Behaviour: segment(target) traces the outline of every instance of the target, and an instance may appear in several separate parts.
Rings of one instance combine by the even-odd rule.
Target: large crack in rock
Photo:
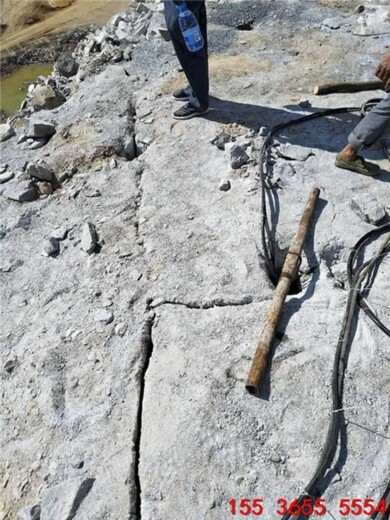
[[[147,371],[152,357],[154,348],[152,336],[155,314],[150,312],[150,316],[144,324],[142,334],[142,359],[139,376],[140,386],[137,419],[137,425],[134,431],[133,439],[134,447],[134,460],[130,472],[129,488],[130,490],[130,502],[129,519],[141,520],[142,514],[141,509],[142,493],[142,489],[139,472],[139,468],[141,457],[141,438],[143,430],[144,396]]]
[[[2,449],[0,467],[3,502],[0,517],[13,520],[21,507],[36,512],[41,498],[62,488],[73,483],[96,480],[82,501],[64,497],[64,505],[77,503],[74,520],[115,520],[220,519],[229,516],[228,499],[263,496],[270,516],[278,497],[294,498],[303,488],[318,459],[327,428],[331,369],[347,293],[335,287],[329,269],[336,278],[351,247],[370,227],[352,212],[350,197],[368,192],[388,209],[389,192],[385,173],[374,180],[338,172],[333,157],[358,119],[357,115],[340,116],[285,130],[278,138],[283,148],[289,142],[295,152],[288,162],[274,154],[274,178],[281,189],[274,191],[272,231],[283,253],[297,227],[308,192],[315,183],[323,192],[305,248],[304,272],[308,275],[303,293],[288,299],[278,333],[271,374],[266,381],[261,401],[244,394],[244,384],[272,290],[259,254],[261,214],[255,139],[258,129],[298,117],[311,103],[298,103],[306,88],[306,96],[319,75],[312,63],[320,63],[323,77],[332,76],[337,62],[340,76],[347,80],[349,71],[368,76],[367,62],[376,60],[385,39],[355,41],[343,27],[333,38],[316,26],[332,11],[310,2],[299,8],[277,1],[273,7],[284,22],[270,17],[271,10],[260,5],[253,31],[236,33],[236,20],[253,10],[251,3],[221,8],[213,5],[210,30],[212,55],[210,61],[213,109],[207,118],[183,122],[173,121],[171,91],[183,82],[169,43],[148,36],[132,48],[132,61],[106,66],[99,75],[86,75],[65,104],[55,110],[32,115],[56,126],[57,133],[41,149],[22,151],[14,137],[0,145],[9,169],[18,178],[28,161],[46,157],[58,174],[67,173],[56,193],[22,207],[1,197],[1,256],[0,275],[3,323],[0,339]],[[325,497],[332,515],[341,496],[380,496],[388,467],[388,357],[382,335],[362,317],[358,325],[346,381],[346,414],[348,425],[348,457],[337,466]],[[216,136],[226,134],[240,144],[250,162],[234,172],[227,152],[213,145]],[[388,319],[388,264],[378,270],[378,287],[371,295],[383,320]],[[100,253],[81,250],[83,223],[92,222],[99,236]],[[43,246],[53,236],[61,236],[57,257],[41,256]],[[339,97],[312,99],[312,110],[340,106]],[[344,97],[342,103],[357,106],[367,99],[365,94]],[[379,162],[378,147],[368,155]],[[144,313],[153,308],[157,318]]]
[[[334,350],[346,298],[341,291],[332,294],[328,280],[324,278],[318,291],[310,300],[290,298],[282,325],[287,328],[287,334],[277,346],[272,366],[271,381],[267,378],[262,401],[245,394],[244,384],[261,324],[260,316],[264,316],[265,304],[255,304],[238,308],[229,307],[206,310],[190,310],[180,306],[159,307],[153,333],[154,352],[146,376],[140,470],[142,497],[142,516],[144,520],[175,518],[218,520],[229,516],[228,500],[241,497],[263,497],[268,519],[276,508],[276,499],[283,497],[291,501],[301,492],[315,468],[327,430],[330,406],[330,378]],[[356,427],[348,427],[348,460],[342,467],[343,478],[333,475],[334,482],[324,496],[330,512],[337,511],[339,496],[358,495],[363,491],[376,497],[387,476],[386,463],[382,460],[385,455],[387,439]],[[383,370],[368,391],[361,374],[375,369],[374,357],[368,362],[369,366],[358,366],[356,361],[366,350],[358,335],[351,369],[356,373],[353,381],[347,376],[346,411],[351,405],[357,422],[372,419],[378,431],[384,431],[387,421],[383,394],[378,396],[378,389],[388,384]],[[369,332],[363,322],[359,327],[372,346],[379,336],[375,330]],[[365,397],[369,399],[371,410],[366,410],[360,400]],[[379,469],[370,475],[370,485],[367,480],[368,467]],[[370,450],[361,450],[365,442],[370,442]],[[359,408],[354,407],[356,395],[359,400]],[[317,322],[312,326],[313,312]]]

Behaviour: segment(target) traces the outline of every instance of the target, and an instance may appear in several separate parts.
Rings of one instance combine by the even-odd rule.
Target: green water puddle
[[[39,75],[48,76],[52,71],[52,64],[37,64],[35,65],[31,65],[23,66],[14,71],[11,75],[0,80],[0,111],[4,113],[7,117],[13,114],[20,106],[26,95],[29,84],[35,81]]]

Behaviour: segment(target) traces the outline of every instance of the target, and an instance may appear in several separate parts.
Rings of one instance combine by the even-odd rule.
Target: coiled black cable
[[[336,349],[332,378],[332,414],[324,447],[315,472],[304,493],[294,502],[301,506],[304,499],[310,498],[314,500],[322,495],[320,487],[327,471],[331,468],[337,449],[343,417],[343,398],[344,376],[347,364],[348,349],[351,339],[352,326],[357,306],[360,306],[367,315],[384,333],[390,337],[390,330],[374,313],[361,293],[361,288],[364,281],[384,255],[390,253],[390,224],[387,224],[364,235],[354,247],[348,261],[348,277],[350,288],[347,306],[339,339]],[[262,244],[266,269],[272,282],[276,284],[279,276],[278,269],[276,265],[274,243],[272,238],[266,198],[267,189],[271,189],[270,176],[267,170],[269,152],[273,144],[273,137],[285,128],[320,118],[342,113],[357,112],[358,108],[344,108],[326,110],[298,118],[278,125],[270,129],[261,148],[259,165],[261,185],[261,196],[262,226],[261,230]],[[376,239],[384,235],[388,238],[382,246],[379,253],[370,260],[359,267],[356,266],[358,258],[363,248],[370,241]],[[370,100],[361,107],[360,113],[363,117],[379,100]],[[298,519],[309,517],[305,515],[293,515],[288,511],[281,520],[288,520],[293,516]],[[376,512],[370,518],[377,520],[387,520],[389,512],[380,517]],[[390,482],[383,496],[387,505],[390,498]]]

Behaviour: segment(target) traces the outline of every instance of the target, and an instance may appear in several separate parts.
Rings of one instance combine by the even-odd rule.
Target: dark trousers
[[[202,108],[208,108],[209,104],[209,87],[208,64],[207,35],[207,20],[206,9],[204,0],[190,0],[186,1],[187,7],[193,12],[196,17],[203,35],[205,45],[200,51],[194,52],[190,52],[187,48],[180,29],[178,21],[178,10],[172,0],[164,0],[165,16],[168,31],[169,31],[177,57],[192,89],[190,102],[197,104]]]

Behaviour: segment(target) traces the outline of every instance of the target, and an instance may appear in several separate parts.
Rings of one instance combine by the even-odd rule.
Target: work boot
[[[173,118],[180,120],[185,120],[204,115],[208,113],[209,109],[208,107],[204,108],[200,107],[198,108],[193,106],[189,103],[188,103],[176,111],[172,114]]]

